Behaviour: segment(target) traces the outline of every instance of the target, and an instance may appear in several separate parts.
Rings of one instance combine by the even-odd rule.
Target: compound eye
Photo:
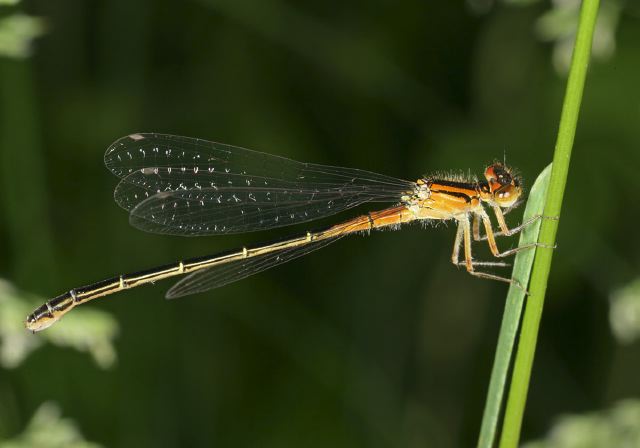
[[[510,185],[514,182],[514,179],[510,172],[502,165],[497,163],[488,167],[485,171],[485,177],[489,183],[494,184],[499,184],[493,188],[498,188]]]
[[[498,183],[503,186],[508,185],[512,183],[512,177],[509,172],[507,172],[504,168],[500,167],[495,167],[494,172],[495,176]]]

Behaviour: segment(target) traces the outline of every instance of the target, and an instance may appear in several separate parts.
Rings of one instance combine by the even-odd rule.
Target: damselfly
[[[472,259],[472,240],[486,239],[494,257],[504,257],[531,245],[502,252],[496,246],[495,235],[513,235],[538,217],[509,230],[502,210],[515,207],[523,192],[519,178],[504,164],[496,162],[486,168],[483,181],[456,176],[424,177],[412,182],[358,169],[297,162],[286,158],[193,138],[148,133],[130,135],[115,142],[105,152],[105,166],[120,179],[114,194],[117,204],[129,211],[130,222],[135,227],[153,233],[187,236],[215,235],[257,231],[311,221],[370,202],[393,203],[391,207],[371,212],[323,229],[305,232],[293,237],[183,261],[136,273],[121,275],[83,287],[75,288],[50,300],[27,317],[25,326],[35,332],[47,328],[76,306],[99,297],[171,277],[187,275],[165,294],[170,299],[206,291],[239,280],[319,249],[350,234],[384,228],[396,228],[411,221],[454,220],[458,223],[451,262],[463,266],[473,276],[515,283],[511,279],[476,270],[477,266],[506,266],[500,262],[479,262]],[[494,232],[485,206],[493,210],[501,232]],[[460,247],[464,248],[464,261],[460,261]],[[480,236],[481,225],[485,232]]]

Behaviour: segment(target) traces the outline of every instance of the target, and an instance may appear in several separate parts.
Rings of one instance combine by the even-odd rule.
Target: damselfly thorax
[[[116,203],[129,212],[130,223],[139,229],[155,233],[185,236],[219,235],[263,230],[307,222],[339,213],[366,203],[393,203],[390,207],[368,213],[320,230],[309,230],[288,238],[257,245],[250,245],[213,255],[190,259],[136,273],[121,275],[86,286],[73,289],[48,301],[27,317],[25,324],[29,330],[40,331],[50,326],[77,305],[99,297],[171,277],[187,275],[168,291],[166,298],[175,298],[206,291],[239,280],[319,249],[347,235],[383,228],[395,228],[412,221],[453,220],[458,224],[452,257],[454,265],[462,265],[474,276],[518,284],[514,280],[478,270],[479,266],[506,266],[501,262],[478,262],[472,258],[472,240],[486,240],[493,255],[503,257],[533,245],[500,252],[495,241],[495,235],[513,235],[538,217],[509,230],[502,211],[515,207],[522,194],[519,178],[504,164],[496,162],[486,168],[483,181],[452,176],[425,177],[413,182],[358,169],[297,162],[289,159],[232,146],[192,138],[150,133],[130,135],[115,142],[105,152],[105,166],[121,179],[114,192]],[[492,210],[501,231],[494,232],[487,209]],[[460,261],[460,247],[464,247],[464,261]]]

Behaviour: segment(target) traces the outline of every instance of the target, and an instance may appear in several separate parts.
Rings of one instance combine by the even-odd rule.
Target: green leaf
[[[23,433],[10,440],[0,441],[0,448],[27,448],[31,447],[48,448],[100,448],[100,445],[86,441],[80,432],[75,422],[70,419],[62,417],[60,409],[57,404],[50,402],[45,402],[36,411]]]
[[[44,20],[34,17],[19,13],[17,13],[0,19],[0,56],[15,58],[23,58],[27,57],[31,54],[32,44],[34,39],[44,34],[46,28]]]
[[[498,340],[496,353],[489,386],[478,443],[478,447],[489,448],[493,446],[503,398],[507,375],[509,370],[515,340],[525,298],[525,291],[512,284],[508,292],[502,323]],[[551,166],[549,164],[542,172],[535,181],[528,198],[523,218],[523,222],[542,214],[550,178]],[[522,285],[528,284],[535,253],[535,249],[519,251],[515,258],[512,277]],[[538,238],[541,222],[540,220],[522,230],[518,247],[536,242]]]

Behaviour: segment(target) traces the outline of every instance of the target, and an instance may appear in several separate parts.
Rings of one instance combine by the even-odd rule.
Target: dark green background
[[[201,137],[307,161],[364,168],[411,180],[433,171],[464,170],[480,175],[486,163],[503,158],[520,169],[527,186],[551,160],[566,80],[551,66],[552,45],[540,42],[534,31],[535,20],[550,7],[545,3],[522,8],[498,4],[485,14],[474,14],[463,2],[275,1],[219,0],[185,1],[40,1],[25,4],[27,12],[47,18],[48,30],[29,61],[0,60],[0,275],[27,291],[48,296],[110,276],[270,238],[290,231],[195,239],[149,235],[132,228],[111,197],[116,180],[102,165],[103,150],[115,139],[133,132],[152,131]],[[110,446],[393,447],[408,446],[471,447],[476,441],[506,290],[505,285],[476,279],[449,265],[455,226],[419,227],[350,238],[300,260],[224,288],[184,300],[165,302],[162,297],[169,284],[138,289],[87,305],[112,312],[120,324],[117,365],[103,372],[86,355],[46,345],[17,369],[0,371],[6,435],[19,432],[42,401],[55,400],[89,440]],[[610,334],[608,319],[608,293],[637,276],[639,261],[638,214],[640,122],[640,29],[638,15],[624,13],[616,33],[617,49],[610,61],[593,63],[587,82],[523,431],[524,440],[543,435],[559,414],[599,409],[640,393],[638,345],[620,348]],[[522,211],[515,211],[509,221],[516,223]]]

